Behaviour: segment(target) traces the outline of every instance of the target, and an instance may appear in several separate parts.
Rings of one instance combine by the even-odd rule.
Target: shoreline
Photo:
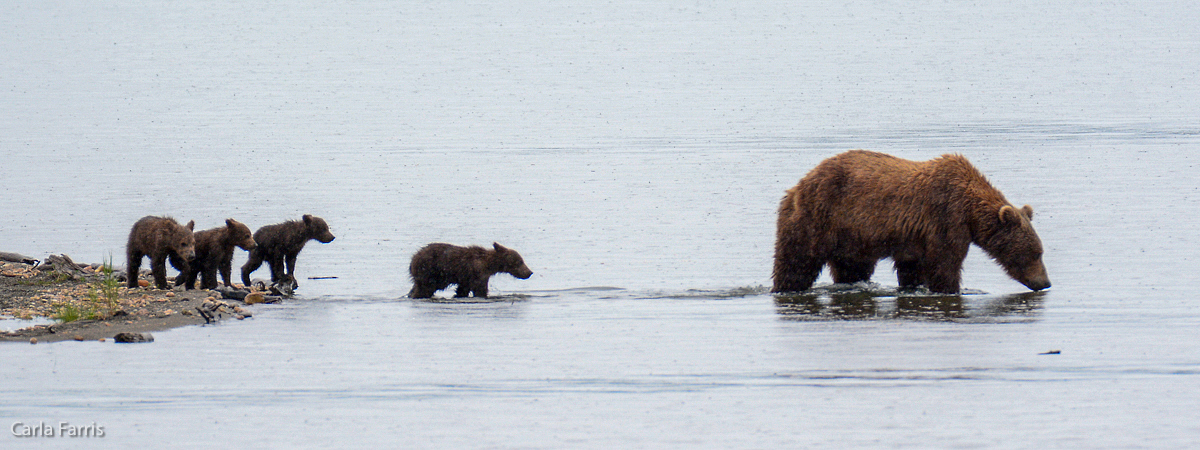
[[[106,276],[99,265],[79,265],[79,272],[73,275],[24,263],[0,262],[0,320],[46,318],[55,323],[34,325],[11,331],[0,331],[0,343],[11,342],[43,343],[69,341],[110,341],[117,333],[145,333],[208,323],[201,310],[213,315],[211,322],[231,317],[241,319],[253,316],[242,308],[243,302],[227,299],[220,292],[200,289],[186,290],[181,287],[163,290],[148,287],[130,288],[122,286],[115,288],[111,304],[104,296],[102,284]],[[54,317],[62,314],[64,308],[73,308],[84,313],[77,320],[63,321]],[[86,318],[88,312],[94,312],[95,318]]]

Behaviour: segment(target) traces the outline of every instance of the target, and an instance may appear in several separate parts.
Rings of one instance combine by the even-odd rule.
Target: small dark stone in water
[[[1053,350],[1042,353],[1039,353],[1039,355],[1058,355],[1062,352],[1059,350]]]
[[[153,342],[154,340],[153,336],[149,333],[139,333],[124,332],[120,333],[117,333],[113,338],[116,343],[134,343]]]

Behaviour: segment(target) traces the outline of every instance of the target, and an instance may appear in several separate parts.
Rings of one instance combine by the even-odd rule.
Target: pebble
[[[30,344],[37,344],[38,341],[36,337],[30,339]]]
[[[247,305],[261,303],[266,302],[263,294],[259,292],[252,292],[245,297],[244,301]]]
[[[149,282],[146,280],[138,280],[138,283],[139,287],[147,287],[149,286]]]
[[[84,339],[82,335],[76,335],[72,338],[76,341],[83,341]]]

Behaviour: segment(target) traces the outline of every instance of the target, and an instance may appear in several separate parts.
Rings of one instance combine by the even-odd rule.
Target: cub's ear
[[[1019,213],[1017,211],[1013,206],[1009,205],[1002,206],[999,211],[999,219],[1001,223],[1019,223],[1020,221]]]
[[[494,249],[499,252],[502,252],[507,250],[507,248],[495,242],[493,244]]]
[[[190,230],[193,230],[194,232],[194,220],[190,221],[189,221],[186,227]]]
[[[305,214],[302,218],[304,223],[310,223],[312,220],[313,216],[309,214]]]
[[[230,218],[225,221],[227,227],[231,228],[235,228],[236,226],[236,222],[231,218]]]
[[[1033,216],[1033,208],[1029,205],[1024,205],[1022,209],[1022,211],[1028,219],[1032,220]]]

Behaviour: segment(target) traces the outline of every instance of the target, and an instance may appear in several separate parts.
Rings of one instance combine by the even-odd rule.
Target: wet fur
[[[869,280],[879,259],[892,257],[900,286],[907,288],[922,285],[938,293],[959,293],[962,264],[972,243],[981,247],[1006,270],[1009,276],[1036,291],[1051,286],[1041,258],[1044,249],[1030,222],[1034,211],[1028,206],[1016,209],[962,155],[945,155],[931,161],[917,162],[857,149],[824,160],[788,192],[780,203],[773,275],[773,292],[803,291],[810,287],[826,264],[835,283],[850,283]]]
[[[305,214],[300,221],[289,221],[278,224],[263,226],[254,233],[253,238],[258,246],[250,253],[249,260],[241,267],[243,285],[250,286],[250,274],[258,268],[265,261],[270,267],[272,284],[284,280],[284,275],[294,277],[295,264],[297,256],[309,240],[316,240],[322,243],[328,243],[336,239],[329,230],[327,223],[322,218]]]
[[[526,266],[521,256],[515,251],[496,243],[491,250],[476,246],[463,247],[442,243],[434,243],[424,247],[414,254],[409,269],[414,285],[407,296],[414,298],[430,298],[437,292],[453,284],[457,285],[455,297],[466,297],[470,295],[485,299],[488,295],[488,281],[493,274],[504,272],[521,279],[528,279],[533,272]]]
[[[169,261],[172,266],[182,274],[188,273],[190,269],[188,261],[195,257],[194,221],[190,221],[186,226],[181,225],[172,218],[164,217],[146,216],[136,222],[131,230],[127,244],[127,285],[131,288],[138,288],[138,274],[143,257],[149,256],[151,260],[151,268],[156,288],[161,289],[168,289],[165,265]]]
[[[232,219],[227,219],[224,226],[214,228],[194,233],[195,241],[195,258],[189,261],[190,269],[185,277],[182,273],[176,280],[176,285],[184,285],[186,289],[192,289],[199,277],[201,289],[214,289],[218,286],[217,275],[219,270],[225,286],[232,286],[232,262],[235,246],[252,252],[257,246],[249,228],[245,225]]]

